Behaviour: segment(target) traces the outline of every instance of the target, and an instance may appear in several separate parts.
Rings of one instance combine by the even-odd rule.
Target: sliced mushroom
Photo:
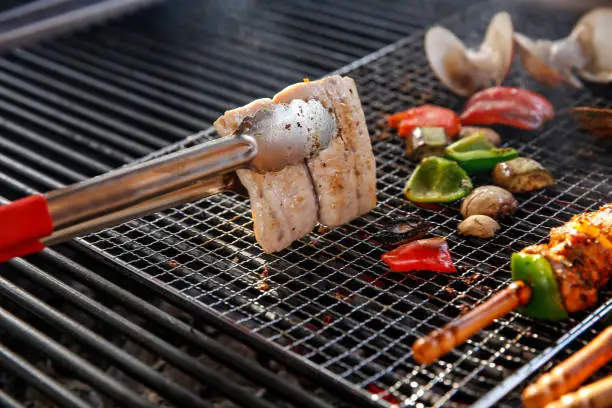
[[[609,39],[612,35],[612,7],[601,7],[588,12],[577,22],[572,31],[567,37],[555,41],[545,40],[533,40],[519,33],[514,34],[515,45],[523,67],[537,80],[551,86],[566,84],[576,87],[582,87],[581,80],[574,74],[575,70],[580,77],[588,81],[606,83],[612,81],[612,49],[609,45]]]
[[[504,11],[495,15],[490,22],[484,39],[478,50],[466,48],[464,44],[449,30],[440,26],[435,26],[429,29],[425,37],[425,50],[431,68],[442,83],[457,95],[468,96],[480,89],[494,84],[499,86],[506,76],[512,61],[513,49],[513,28],[510,15]]]
[[[496,164],[493,170],[492,177],[495,184],[504,188],[513,193],[524,193],[544,188],[554,184],[555,180],[551,172],[538,162],[530,158],[523,157],[519,157],[514,159]]]
[[[507,217],[515,213],[518,207],[518,202],[510,192],[498,186],[482,186],[475,189],[463,200],[460,211],[464,218],[474,215],[486,215],[492,218],[497,219]]]
[[[486,215],[471,215],[461,222],[458,226],[458,232],[462,235],[467,235],[482,238],[489,238],[495,235],[496,232],[500,229],[500,225],[492,218]]]

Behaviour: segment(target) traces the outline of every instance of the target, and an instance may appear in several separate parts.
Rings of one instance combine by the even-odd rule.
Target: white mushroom
[[[425,38],[425,50],[431,68],[442,83],[456,94],[463,96],[469,96],[478,90],[494,84],[499,86],[506,76],[512,61],[513,49],[513,28],[510,15],[504,11],[495,15],[489,24],[484,40],[478,50],[468,48],[449,30],[440,26],[434,26],[427,31]]]
[[[519,33],[514,34],[515,45],[523,67],[537,80],[552,86],[567,84],[577,87],[583,87],[580,79],[575,75],[574,71],[582,78],[589,81],[606,83],[612,81],[612,48],[607,44],[612,36],[612,7],[601,7],[587,13],[577,22],[572,31],[567,37],[555,41],[545,40],[533,40]]]
[[[467,235],[482,238],[490,238],[501,228],[497,221],[490,217],[485,215],[471,215],[460,223],[458,226],[458,232],[462,235]]]

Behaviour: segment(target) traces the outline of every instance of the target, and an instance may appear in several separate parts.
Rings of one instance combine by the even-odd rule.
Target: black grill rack
[[[304,23],[321,14],[314,5],[283,1],[261,2],[224,1],[225,7],[191,0],[172,1],[122,21],[31,47],[18,49],[0,57],[0,186],[6,200],[76,182],[129,162],[209,125],[223,109],[245,102],[307,76],[316,77],[438,19],[442,8],[447,15],[459,9],[451,0],[421,5],[419,15],[411,11],[418,2],[394,1],[381,10],[376,2],[324,1],[326,36],[311,33],[304,41]],[[21,407],[34,401],[65,407],[97,406],[102,397],[107,406],[205,406],[225,403],[222,396],[244,406],[328,406],[311,391],[302,391],[270,357],[292,366],[292,361],[261,343],[256,356],[276,374],[262,368],[240,343],[211,329],[223,322],[202,314],[188,305],[168,298],[116,272],[71,246],[59,245],[38,255],[0,265],[2,273],[0,311],[0,406]],[[235,339],[250,340],[239,328],[225,328]],[[215,370],[216,378],[202,372],[202,364]],[[13,1],[0,5],[5,10],[24,1]],[[368,39],[367,45],[353,46],[357,38]],[[324,38],[334,38],[334,43],[318,46]],[[149,367],[138,363],[134,358],[145,360]],[[265,388],[263,401],[253,400],[260,395]],[[343,45],[352,39],[352,48]],[[254,18],[264,11],[265,18]],[[241,6],[239,14],[230,12]],[[206,387],[206,395],[197,392]]]
[[[227,6],[207,9],[203,2],[175,1],[128,19],[70,37],[14,51],[0,59],[0,162],[2,195],[9,199],[75,182],[123,164],[207,126],[222,110],[270,93],[303,77],[314,78],[465,7],[463,1],[388,1],[382,8],[379,2],[339,0],[297,4],[293,2],[224,2]],[[126,242],[122,260],[94,248],[95,258],[84,256],[79,245],[61,246],[38,255],[1,265],[0,366],[0,406],[22,407],[26,397],[7,394],[15,383],[30,384],[61,406],[85,406],[84,386],[72,387],[52,375],[80,378],[92,389],[124,406],[147,406],[172,403],[177,406],[202,406],[208,403],[155,366],[133,365],[132,355],[141,358],[143,347],[153,348],[153,355],[185,373],[192,373],[200,384],[218,384],[196,363],[184,360],[196,350],[212,356],[239,375],[218,388],[241,405],[254,406],[252,387],[233,388],[240,377],[269,390],[261,405],[327,406],[319,399],[238,355],[216,339],[209,326],[218,328],[335,393],[346,405],[379,406],[354,378],[381,368],[376,385],[402,397],[393,386],[409,356],[401,355],[393,365],[374,365],[371,361],[384,361],[386,353],[404,349],[415,336],[392,338],[392,328],[371,327],[378,323],[387,324],[403,304],[388,302],[396,295],[382,295],[375,285],[382,281],[395,291],[412,284],[387,275],[369,274],[345,282],[346,289],[362,297],[373,293],[376,298],[361,305],[344,305],[349,296],[327,307],[335,315],[367,316],[373,305],[382,304],[380,321],[365,320],[350,334],[304,359],[303,352],[336,335],[331,320],[327,328],[316,327],[317,318],[306,321],[311,309],[298,309],[290,322],[271,319],[265,328],[252,318],[272,318],[258,307],[279,294],[288,302],[280,305],[284,314],[298,296],[320,293],[322,283],[338,287],[337,276],[346,276],[347,268],[325,278],[320,270],[288,277],[271,268],[267,283],[251,271],[231,284],[242,290],[252,282],[260,288],[244,290],[246,305],[237,307],[233,293],[226,303],[210,299],[225,316],[204,305],[206,293],[183,276],[185,266],[171,256],[171,249],[127,240],[123,230],[111,231],[114,243]],[[373,58],[403,48],[415,52],[413,60],[405,56],[406,67],[415,66],[413,86],[386,78],[381,83],[396,83],[395,98],[386,109],[424,101],[435,90],[438,101],[457,105],[459,100],[439,91],[418,50],[421,36],[415,35],[346,69],[361,69],[360,89],[368,89],[367,78],[377,80]],[[487,332],[489,338],[517,329],[521,334],[509,342],[522,344],[520,357],[497,353],[507,374],[544,349],[560,331],[516,317]],[[530,243],[545,235],[546,215],[565,217],[586,207],[579,189],[595,187],[609,202],[608,187],[581,184],[587,174],[601,175],[589,170],[570,173],[562,185],[568,187],[577,207],[539,209],[531,223],[535,230],[523,238]],[[315,233],[286,255],[312,258],[329,257],[335,237],[362,239],[353,230],[372,231],[372,218],[357,221],[346,230]],[[434,289],[424,306],[444,307],[447,289],[462,282],[425,278],[415,284],[413,294]],[[501,256],[496,256],[481,288],[471,288],[466,303],[473,303],[504,279]],[[354,359],[345,342],[358,339],[365,350],[375,343],[361,341],[362,331],[381,333],[378,340],[393,345]],[[555,21],[530,29],[563,34],[578,15],[555,12]],[[423,371],[431,391],[445,390],[455,405],[464,397],[448,394],[454,370],[435,384],[430,371]],[[590,93],[562,94],[558,106],[581,101],[608,107],[608,99],[594,99]],[[372,124],[384,111],[372,89],[362,95]],[[411,210],[398,195],[373,215]],[[454,231],[453,222],[434,212],[418,211],[440,224],[440,232]],[[602,160],[601,146],[584,139],[581,144],[592,160]],[[561,346],[582,331],[599,315],[577,325],[556,345]],[[133,273],[138,263],[122,268],[145,251],[145,261],[159,264]],[[453,24],[465,24],[462,30],[475,29],[473,13],[455,18]],[[250,229],[247,216],[230,232],[244,238]],[[147,227],[155,235],[162,229],[148,221],[126,224],[127,228]],[[245,200],[231,196],[232,210],[246,214]],[[384,150],[394,161],[402,148],[396,142]],[[293,348],[281,342],[278,328],[296,340]],[[496,378],[464,399],[470,402],[481,396]],[[547,350],[532,362],[544,364],[557,349]],[[478,355],[455,364],[460,369],[483,359]],[[522,138],[527,150],[543,154],[530,138]],[[240,252],[250,258],[257,247],[246,237],[247,248]],[[351,369],[338,375],[322,370],[343,365]],[[397,161],[395,177],[402,177],[408,163]],[[534,330],[551,330],[544,340],[533,339]],[[525,204],[525,210],[547,201],[539,196]],[[147,272],[153,271],[167,282],[159,286]],[[516,407],[516,392],[502,404]],[[122,350],[114,341],[135,340]],[[193,285],[198,294],[191,296],[182,285]],[[455,314],[460,298],[446,307]],[[236,4],[246,5],[237,13],[228,13]],[[302,289],[311,277],[315,279],[312,289]],[[308,246],[322,234],[322,245]],[[311,31],[313,21],[326,30]],[[52,367],[36,365],[42,360],[51,361]],[[134,384],[150,392],[136,394]],[[475,42],[480,33],[473,31],[468,37]],[[119,366],[122,376],[108,374]],[[108,261],[111,268],[104,267],[97,259]],[[208,201],[201,208],[215,210]],[[487,16],[476,19],[482,27]],[[120,246],[110,249],[121,256]],[[470,388],[480,378],[469,379]],[[511,387],[497,387],[503,394]],[[205,292],[219,296],[215,288]],[[522,17],[525,9],[514,9]],[[499,3],[482,10],[499,8]],[[480,347],[481,336],[472,350]]]
[[[220,195],[89,236],[80,242],[140,277],[144,282],[211,317],[222,317],[225,323],[249,332],[251,343],[265,341],[323,382],[334,381],[345,394],[358,388],[364,403],[371,400],[371,391],[384,390],[375,400],[419,406],[491,406],[581,333],[612,309],[612,301],[605,302],[596,312],[576,314],[571,321],[560,324],[537,322],[516,313],[486,329],[437,363],[428,367],[418,366],[411,358],[410,346],[417,337],[439,327],[509,282],[508,260],[511,253],[546,238],[549,230],[580,212],[594,210],[610,200],[612,159],[609,146],[580,131],[565,110],[572,105],[610,106],[588,90],[553,91],[539,87],[515,68],[507,83],[538,90],[552,99],[558,112],[554,121],[535,133],[501,130],[504,142],[518,148],[522,155],[534,157],[554,172],[558,184],[535,194],[519,196],[520,210],[511,221],[504,221],[501,233],[489,241],[461,238],[454,233],[460,218],[456,205],[419,207],[402,198],[402,188],[415,164],[403,157],[403,147],[396,137],[386,137],[380,126],[386,114],[426,102],[460,108],[461,100],[442,89],[426,64],[421,32],[340,71],[356,80],[371,132],[378,168],[379,205],[375,210],[345,226],[330,231],[319,229],[277,255],[264,255],[253,239],[248,200],[233,194]],[[418,214],[435,225],[434,234],[447,236],[461,272],[456,275],[425,274],[409,275],[390,274],[379,260],[383,250],[368,240],[383,220],[407,214]],[[556,13],[545,26],[538,24],[542,15],[528,5],[503,5],[512,13],[518,30],[532,36],[561,36],[568,32],[578,16],[572,13]],[[461,37],[476,44],[494,11],[502,9],[498,3],[464,12],[445,23]],[[163,151],[181,149],[215,136],[210,131]],[[486,184],[488,178],[480,177],[476,184]]]

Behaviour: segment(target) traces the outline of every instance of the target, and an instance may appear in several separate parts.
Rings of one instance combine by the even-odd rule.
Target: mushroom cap
[[[586,80],[594,82],[606,83],[612,81],[612,47],[610,47],[610,38],[612,38],[612,7],[601,7],[593,10],[585,14],[576,24],[572,32],[578,39],[588,59],[588,63],[578,71],[579,75]]]
[[[462,96],[469,96],[478,90],[493,83],[500,85],[506,76],[512,61],[513,49],[513,28],[510,15],[504,11],[495,15],[490,22],[482,44],[478,50],[469,49],[449,30],[440,26],[434,26],[427,31],[425,38],[425,50],[431,68],[442,83],[453,92]]]

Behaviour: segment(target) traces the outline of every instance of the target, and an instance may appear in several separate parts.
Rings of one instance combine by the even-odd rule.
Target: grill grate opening
[[[535,194],[519,196],[521,207],[512,220],[502,221],[502,232],[491,240],[465,239],[454,233],[460,217],[455,205],[417,206],[403,199],[401,190],[415,164],[403,157],[403,147],[396,137],[386,137],[379,126],[385,114],[426,102],[461,108],[461,100],[442,89],[424,60],[422,33],[396,45],[391,51],[345,72],[356,80],[372,136],[378,169],[379,206],[367,215],[333,231],[320,228],[277,255],[263,254],[254,241],[247,199],[231,194],[215,196],[86,237],[82,242],[168,294],[203,310],[211,310],[281,346],[291,357],[316,363],[330,378],[345,381],[364,391],[377,387],[388,392],[387,401],[430,406],[461,406],[473,403],[561,338],[564,333],[588,316],[588,312],[576,314],[569,322],[558,324],[540,322],[515,314],[498,321],[432,366],[420,367],[411,359],[410,345],[418,336],[444,324],[510,282],[507,265],[510,253],[545,239],[550,228],[561,224],[578,212],[593,210],[610,199],[612,162],[606,146],[578,130],[564,109],[575,104],[611,104],[585,90],[559,92],[541,88],[515,68],[507,83],[536,89],[554,101],[558,114],[554,121],[535,133],[500,129],[504,141],[526,156],[532,156],[553,171],[558,184]],[[426,274],[408,275],[389,273],[379,259],[384,250],[367,240],[384,219],[415,213],[436,225],[433,234],[447,236],[460,272],[455,275]],[[504,5],[514,16],[518,30],[530,35],[551,37],[569,30],[577,16],[571,13],[557,12],[551,27],[538,26],[538,13],[524,5]],[[477,42],[497,5],[459,15],[446,25],[462,38]],[[214,136],[209,132],[200,138],[179,144],[175,150]]]

